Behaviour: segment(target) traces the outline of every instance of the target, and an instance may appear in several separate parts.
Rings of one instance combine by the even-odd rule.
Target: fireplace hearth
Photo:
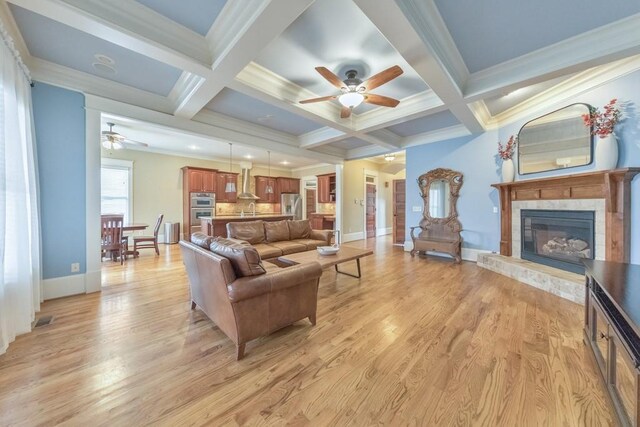
[[[521,212],[521,258],[542,264],[572,272],[584,274],[584,268],[581,259],[595,259],[595,211],[572,211],[524,209]]]

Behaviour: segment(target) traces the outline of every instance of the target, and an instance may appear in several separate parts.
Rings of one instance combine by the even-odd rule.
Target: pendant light
[[[227,181],[227,182],[225,186],[225,192],[228,193],[232,193],[236,192],[236,183],[232,181]],[[229,172],[232,172],[232,143],[229,143],[230,150],[229,161]]]
[[[270,164],[270,151],[268,151],[268,173],[269,181],[268,179],[267,185],[265,191],[268,194],[273,194],[274,190],[273,191],[273,187],[271,184]]]

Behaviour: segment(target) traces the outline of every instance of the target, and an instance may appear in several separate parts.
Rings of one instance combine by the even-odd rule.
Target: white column
[[[100,228],[100,213],[101,207],[100,194],[101,190],[100,179],[101,158],[100,141],[101,113],[97,110],[86,108],[86,221],[86,262],[85,289],[86,293],[101,291]]]
[[[335,220],[334,229],[340,231],[341,242],[345,234],[342,231],[342,218],[343,196],[343,164],[339,164],[335,166],[336,176],[336,193]]]

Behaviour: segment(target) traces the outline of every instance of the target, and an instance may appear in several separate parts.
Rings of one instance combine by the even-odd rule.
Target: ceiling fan
[[[128,146],[135,146],[148,147],[148,144],[142,142],[131,140],[122,135],[118,133],[113,131],[114,123],[109,122],[105,123],[109,126],[109,131],[102,131],[102,146],[107,149],[113,149],[117,150],[125,148]]]
[[[341,114],[341,118],[348,118],[351,114],[352,110],[363,102],[388,107],[396,107],[400,101],[389,97],[369,93],[369,91],[378,87],[402,75],[403,71],[397,64],[375,75],[364,81],[358,78],[356,70],[349,70],[345,73],[347,78],[343,81],[336,75],[325,67],[315,67],[316,71],[320,74],[333,85],[342,91],[341,94],[302,100],[300,104],[312,103],[332,100],[337,98],[342,106]]]

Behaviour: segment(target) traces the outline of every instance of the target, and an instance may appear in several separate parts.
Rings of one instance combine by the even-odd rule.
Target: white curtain
[[[41,278],[40,257],[40,233],[37,188],[37,175],[31,100],[30,82],[25,74],[26,70],[19,57],[13,48],[11,41],[0,22],[0,243],[0,354],[5,352],[9,344],[17,335],[30,332],[35,312],[39,310]]]

